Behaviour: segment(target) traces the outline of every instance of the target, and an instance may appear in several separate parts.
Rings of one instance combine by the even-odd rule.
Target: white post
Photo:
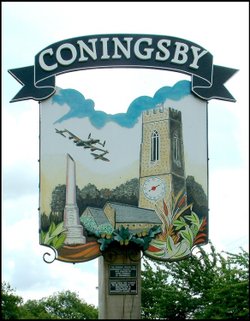
[[[63,242],[68,245],[79,244],[86,244],[86,239],[83,233],[83,228],[80,223],[79,214],[79,210],[76,201],[76,180],[75,167],[75,163],[72,157],[67,153],[67,164],[66,187],[66,202],[64,210],[64,226],[67,230],[67,235],[66,240]]]

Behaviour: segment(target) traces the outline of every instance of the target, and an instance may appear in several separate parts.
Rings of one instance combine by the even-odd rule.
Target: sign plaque
[[[132,294],[137,294],[137,283],[136,279],[130,280],[122,280],[116,279],[118,280],[109,280],[109,294],[122,294],[122,295],[127,294],[134,295]]]
[[[132,295],[133,294],[137,294],[137,281],[136,279],[138,274],[137,271],[137,266],[134,264],[112,264],[114,265],[109,265],[109,294],[128,294]]]
[[[137,269],[136,265],[130,265],[126,264],[126,265],[117,264],[115,265],[110,265],[109,268],[109,277],[112,278],[126,278],[137,277]]]

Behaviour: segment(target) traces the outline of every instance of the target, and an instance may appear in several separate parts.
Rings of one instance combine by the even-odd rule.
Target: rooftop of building
[[[143,223],[160,225],[162,223],[160,219],[154,210],[146,209],[126,204],[113,202],[107,202],[104,206],[104,208],[87,207],[83,214],[87,211],[90,213],[98,225],[102,224],[109,223],[107,216],[105,214],[105,207],[109,206],[114,209],[115,215],[115,221],[120,224],[122,223],[126,224],[127,223]]]

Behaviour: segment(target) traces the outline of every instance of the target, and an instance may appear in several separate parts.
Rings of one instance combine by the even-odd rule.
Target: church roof
[[[102,210],[101,208],[87,207],[82,215],[87,212],[92,216],[98,226],[102,224],[110,224],[110,223],[105,213],[105,207],[108,205],[114,209],[115,213],[115,223],[123,224],[132,223],[138,224],[139,223],[154,224],[158,225],[162,224],[160,219],[154,210],[141,208],[134,206],[126,204],[113,202],[107,202]]]
[[[141,208],[134,206],[121,203],[109,202],[107,202],[104,207],[108,204],[115,210],[116,216],[116,223],[147,223],[162,224],[161,220],[160,219],[154,210],[147,209]]]
[[[89,207],[88,206],[86,210],[88,210],[94,219],[98,226],[99,225],[109,223],[109,222],[103,210],[104,209],[99,208]]]

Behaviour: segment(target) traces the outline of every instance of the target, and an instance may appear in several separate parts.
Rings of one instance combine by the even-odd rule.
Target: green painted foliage
[[[56,226],[54,222],[52,222],[49,228],[48,232],[41,231],[41,244],[47,245],[50,246],[50,245],[54,247],[55,249],[59,249],[63,244],[66,238],[66,233],[64,233],[66,230],[63,225],[63,222],[62,222],[57,225]]]
[[[144,251],[148,248],[149,244],[152,240],[157,234],[161,233],[161,227],[156,225],[152,227],[152,228],[141,231],[140,232],[131,230],[122,226],[112,231],[112,234],[105,234],[102,238],[102,234],[98,239],[98,242],[101,244],[100,249],[102,251],[106,250],[111,243],[115,242],[119,242],[121,246],[125,245],[126,246],[132,243],[136,244],[142,251]]]

